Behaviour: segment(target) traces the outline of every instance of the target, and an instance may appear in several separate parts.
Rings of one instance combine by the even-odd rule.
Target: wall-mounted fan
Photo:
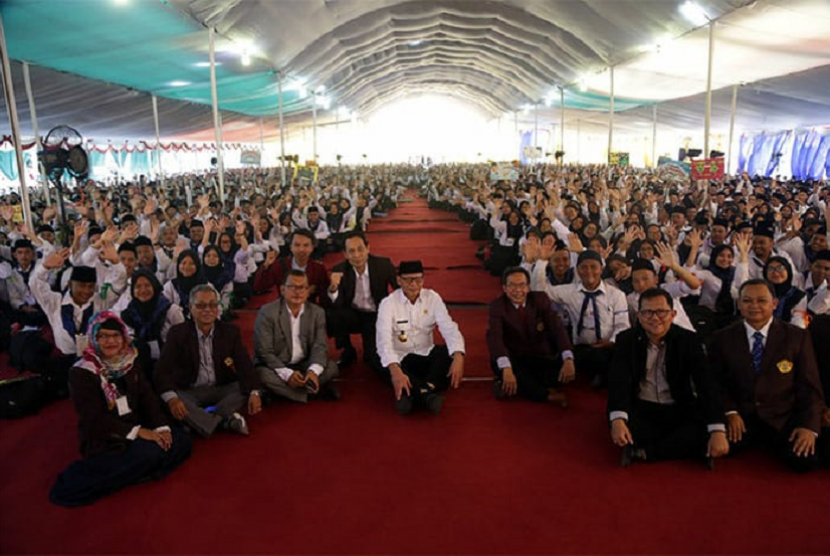
[[[89,174],[89,157],[83,147],[83,138],[77,130],[68,126],[62,125],[50,130],[42,144],[43,150],[39,152],[39,160],[46,174],[56,187],[60,213],[63,238],[68,242],[69,232],[66,220],[66,212],[64,202],[63,175],[67,173],[77,180],[84,180]]]

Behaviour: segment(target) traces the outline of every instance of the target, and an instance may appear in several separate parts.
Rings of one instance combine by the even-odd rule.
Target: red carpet
[[[47,494],[56,474],[77,456],[76,418],[68,400],[54,404],[33,417],[0,424],[0,553],[355,554],[519,553],[780,554],[830,553],[830,482],[826,471],[802,477],[791,474],[769,455],[756,453],[718,462],[714,473],[691,461],[618,468],[618,451],[610,445],[604,414],[605,396],[580,385],[571,390],[571,407],[567,410],[518,401],[494,402],[489,381],[466,381],[459,391],[450,392],[441,417],[419,414],[404,418],[395,415],[390,392],[359,365],[345,372],[339,384],[344,398],[340,403],[276,404],[250,420],[250,438],[220,434],[209,441],[196,440],[192,458],[164,481],[132,487],[90,507],[68,510],[49,505]],[[490,377],[483,337],[487,308],[454,308],[450,309],[467,338],[467,377]],[[381,234],[371,238],[373,251],[402,259],[415,249],[427,254],[447,250],[472,256],[476,244],[459,236],[446,246],[421,235],[421,244],[409,243],[399,258]],[[427,284],[443,294],[456,282],[490,280],[485,271],[429,271]],[[255,311],[243,310],[237,323],[249,338]],[[438,215],[418,199],[405,209]],[[497,281],[489,297],[498,294]]]

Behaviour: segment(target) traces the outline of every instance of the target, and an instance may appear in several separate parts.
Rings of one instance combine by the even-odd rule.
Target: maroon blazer
[[[136,425],[151,429],[169,425],[160,405],[160,400],[143,374],[143,370],[136,364],[132,370],[125,375],[119,386],[121,393],[126,397],[131,412],[119,417],[117,407],[109,408],[98,376],[85,369],[75,367],[70,370],[68,380],[72,400],[79,418],[80,451],[84,457],[123,452],[129,442],[126,437]]]
[[[521,319],[519,312],[505,294],[491,302],[489,313],[489,326],[486,334],[486,338],[491,357],[494,361],[500,357],[553,356],[572,349],[572,345],[559,317],[552,308],[549,297],[544,292],[529,292],[525,306],[525,320]]]
[[[793,427],[806,428],[818,433],[820,429],[823,396],[813,346],[808,332],[775,318],[770,326],[762,360],[760,373],[756,375],[751,356],[751,351],[743,321],[738,321],[714,334],[709,352],[709,360],[721,388],[725,412],[736,411],[744,418],[754,415],[782,433]]]
[[[268,267],[262,266],[255,272],[253,287],[255,291],[263,292],[276,285],[276,299],[281,296],[279,286],[282,285],[285,274],[292,269],[293,256],[289,256],[278,259]],[[327,292],[329,285],[329,278],[325,265],[309,259],[306,269],[310,287],[309,301],[324,306],[329,303]]]
[[[173,326],[170,330],[155,369],[155,382],[159,395],[169,391],[190,389],[197,379],[199,370],[200,358],[196,325],[192,322],[186,322]],[[250,356],[241,339],[239,328],[234,325],[218,321],[214,324],[213,357],[216,385],[224,385],[238,380],[243,391],[246,395],[252,390],[261,389],[261,384],[254,370]]]

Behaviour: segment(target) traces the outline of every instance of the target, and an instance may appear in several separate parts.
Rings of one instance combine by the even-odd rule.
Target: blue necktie
[[[752,359],[756,374],[760,374],[761,370],[761,365],[764,349],[763,341],[764,337],[762,333],[758,331],[753,334],[753,343],[751,351]]]
[[[582,331],[584,328],[584,317],[590,300],[592,306],[594,319],[596,339],[597,341],[601,341],[602,337],[601,337],[600,314],[597,305],[596,297],[604,292],[600,291],[595,291],[593,292],[583,292],[584,297],[580,315],[577,326],[577,335],[581,335]]]

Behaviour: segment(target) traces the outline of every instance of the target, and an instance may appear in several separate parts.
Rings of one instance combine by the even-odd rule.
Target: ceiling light
[[[340,107],[338,110],[338,115],[342,117],[347,118],[349,117],[351,113],[350,110],[346,107]]]
[[[241,62],[243,66],[250,66],[251,62],[251,58],[249,54],[246,49],[246,51],[244,51],[241,57]]]
[[[710,21],[710,18],[700,5],[695,2],[689,0],[680,6],[680,11],[686,19],[697,27],[705,25]]]
[[[129,3],[129,0],[113,0],[113,3],[117,5],[125,5]]]
[[[190,81],[175,80],[170,82],[167,84],[171,87],[182,87],[190,85]]]
[[[586,92],[588,88],[587,84],[588,78],[587,76],[582,76],[579,80],[579,90],[582,92]]]
[[[194,64],[193,63],[194,67],[201,68],[209,68],[210,66],[210,62],[208,61],[201,61],[203,62],[198,62]],[[215,62],[215,66],[219,66],[222,65],[221,62]]]
[[[329,97],[321,95],[315,95],[315,100],[316,104],[326,110],[330,108],[331,104],[331,100]]]
[[[314,90],[315,94],[320,94],[324,92],[325,91],[325,87],[324,85],[320,85]]]
[[[417,46],[423,43],[423,40],[417,39],[419,40],[415,40],[408,42],[409,46]]]

